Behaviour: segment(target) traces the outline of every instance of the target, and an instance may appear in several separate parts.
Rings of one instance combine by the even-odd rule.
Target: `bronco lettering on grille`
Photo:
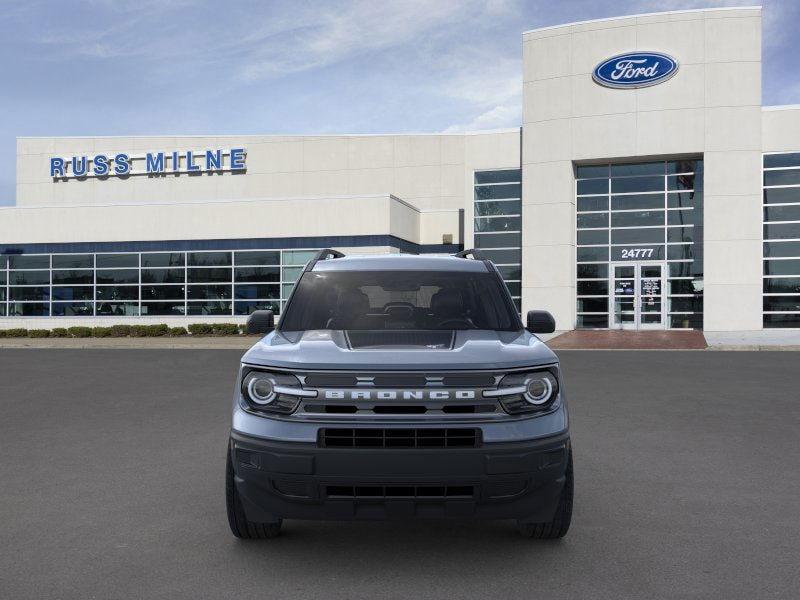
[[[392,390],[324,390],[324,399],[376,400],[448,400],[452,399],[465,400],[475,399],[477,393],[473,390],[408,390],[404,391]]]

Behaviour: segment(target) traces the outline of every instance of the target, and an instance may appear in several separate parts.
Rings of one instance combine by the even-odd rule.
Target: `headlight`
[[[557,399],[559,391],[557,373],[557,369],[555,367],[541,370],[523,373],[514,373],[504,376],[496,390],[487,390],[482,394],[486,397],[496,397],[506,411],[511,414],[549,410]]]
[[[241,394],[247,408],[258,411],[288,414],[295,410],[303,397],[315,397],[317,392],[302,389],[299,380],[291,374],[275,373],[255,370],[250,368],[246,368],[241,386]]]

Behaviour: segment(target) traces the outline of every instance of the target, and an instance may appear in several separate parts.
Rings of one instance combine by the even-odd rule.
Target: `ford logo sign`
[[[610,58],[599,64],[594,70],[592,76],[595,82],[603,86],[613,88],[640,88],[658,84],[672,77],[678,71],[678,64],[675,59],[665,54],[652,52],[635,52],[618,55]]]

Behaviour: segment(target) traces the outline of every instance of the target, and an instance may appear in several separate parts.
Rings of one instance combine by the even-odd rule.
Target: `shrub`
[[[92,330],[92,337],[99,338],[103,338],[112,336],[111,327],[93,327]]]
[[[119,324],[117,325],[113,325],[109,328],[111,337],[127,337],[131,335],[131,325],[126,325]]]
[[[69,333],[67,329],[65,328],[53,328],[50,333],[50,337],[57,337],[62,338],[69,337]]]
[[[147,330],[147,337],[156,337],[168,335],[170,328],[165,324],[159,324],[155,325],[150,325],[146,326]]]
[[[50,330],[44,329],[32,329],[28,331],[28,337],[33,338],[45,338],[51,336]]]
[[[27,337],[28,331],[24,328],[13,328],[5,330],[5,337]]]
[[[130,328],[130,337],[147,337],[147,326],[143,325],[131,325]]]
[[[188,330],[191,335],[209,335],[213,333],[213,328],[211,324],[203,323],[197,323],[188,325]]]
[[[170,327],[169,330],[168,335],[172,337],[185,336],[188,334],[186,328],[182,327]]]
[[[211,325],[213,335],[239,335],[239,328],[238,324],[228,323],[216,323]]]
[[[74,326],[67,329],[70,336],[77,338],[86,338],[92,336],[92,328],[84,326]]]

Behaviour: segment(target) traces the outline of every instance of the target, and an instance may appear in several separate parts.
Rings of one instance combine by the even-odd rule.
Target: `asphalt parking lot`
[[[230,397],[240,351],[165,350],[2,350],[0,357],[0,598],[147,598],[527,598],[748,598],[797,598],[800,579],[800,355],[793,352],[561,352],[569,393],[575,454],[576,498],[572,528],[565,540],[543,543],[520,538],[511,522],[330,523],[287,521],[279,539],[245,543],[230,536],[224,508],[224,461]]]

